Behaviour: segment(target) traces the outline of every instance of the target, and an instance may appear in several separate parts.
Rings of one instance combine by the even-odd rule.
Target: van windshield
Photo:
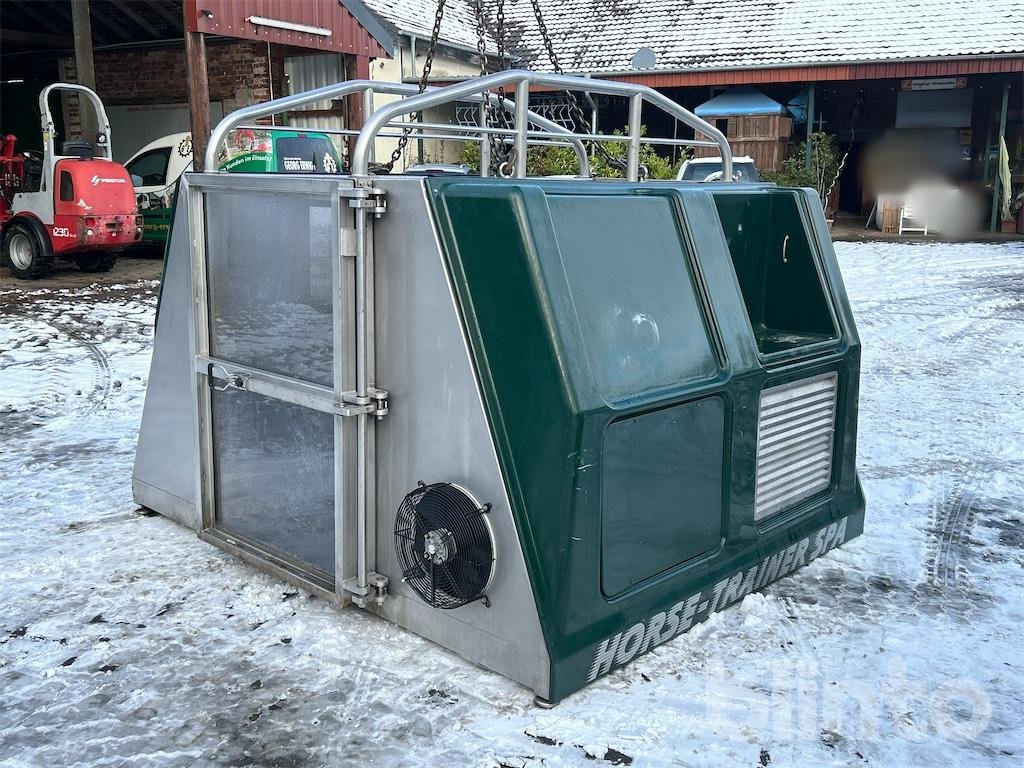
[[[130,161],[125,167],[131,176],[133,186],[137,187],[148,186],[164,186],[166,182],[166,177],[171,147],[161,147],[144,153]]]

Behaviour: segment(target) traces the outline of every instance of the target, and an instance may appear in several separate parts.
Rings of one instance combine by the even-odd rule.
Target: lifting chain
[[[421,76],[418,85],[419,93],[423,93],[426,89],[431,71],[443,17],[446,0],[438,0],[435,15],[434,22]],[[405,128],[388,162],[381,167],[390,173],[406,149],[412,129]]]
[[[486,138],[490,147],[491,157],[491,170],[497,170],[500,175],[511,175],[513,151],[508,147],[505,139],[489,132]],[[477,25],[477,47],[480,64],[480,77],[488,75],[488,61],[485,35],[486,27],[483,0],[475,0],[474,7]],[[483,94],[485,99],[483,109],[486,127],[493,125],[507,124],[505,104],[506,95],[504,86],[499,86],[497,93],[497,108],[493,107]],[[499,69],[506,69],[504,0],[496,0],[496,42],[498,51]]]
[[[555,72],[559,74],[565,74],[558,61],[554,46],[544,20],[539,0],[531,0],[532,7],[542,41]],[[570,114],[574,122],[581,126],[584,132],[590,133],[590,128],[585,115],[574,93],[569,90],[565,91],[569,101]],[[624,173],[627,167],[625,162],[612,156],[604,146],[598,141],[593,141],[593,145],[608,165]]]

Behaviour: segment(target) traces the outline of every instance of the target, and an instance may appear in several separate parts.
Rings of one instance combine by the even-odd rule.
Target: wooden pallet
[[[896,234],[899,230],[899,222],[901,206],[897,204],[887,203],[883,209],[882,224],[882,232],[888,234]]]

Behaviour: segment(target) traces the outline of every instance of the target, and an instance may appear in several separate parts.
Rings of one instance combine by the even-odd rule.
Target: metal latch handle
[[[224,366],[216,363],[209,363],[207,370],[208,381],[211,389],[222,392],[229,389],[246,390],[247,378],[235,371],[231,371]],[[214,373],[215,369],[221,371],[223,375],[218,375]],[[214,383],[216,381],[224,381],[223,385],[218,385]]]

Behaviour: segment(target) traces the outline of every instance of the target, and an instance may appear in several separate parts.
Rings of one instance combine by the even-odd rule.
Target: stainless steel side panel
[[[191,347],[192,323],[188,212],[189,199],[187,178],[182,178],[167,256],[152,358],[133,474],[133,493],[136,503],[150,508],[194,530],[201,530],[201,516],[195,501],[198,465],[197,434],[193,416],[194,367]]]
[[[428,204],[423,179],[378,177],[374,181],[386,191],[387,213],[374,223],[376,266],[377,385],[390,392],[390,414],[377,425],[377,570],[390,578],[390,596],[378,612],[397,623],[448,648],[470,660],[519,681],[546,698],[548,691],[549,661],[529,579],[472,364]],[[491,608],[478,602],[452,610],[429,608],[402,580],[393,542],[394,516],[404,496],[420,482],[451,481],[463,486],[480,501],[493,504],[489,518],[496,536],[496,573],[488,593]]]
[[[466,342],[429,208],[423,180],[409,177],[378,178],[386,192],[388,211],[372,225],[376,262],[376,385],[390,391],[390,414],[376,425],[377,486],[376,570],[390,578],[390,594],[382,607],[371,604],[372,611],[472,661],[519,681],[543,697],[548,697],[550,664],[530,583]],[[190,345],[194,335],[189,244],[189,185],[183,178],[169,252],[151,370],[135,464],[133,487],[136,501],[201,532],[203,517],[197,503],[199,448],[194,412],[196,364]],[[402,499],[420,480],[456,482],[493,508],[489,514],[496,541],[496,573],[488,592],[491,608],[479,602],[448,611],[431,608],[403,583],[393,544],[394,516]],[[338,552],[352,545],[353,519],[343,519],[336,526]],[[274,573],[283,573],[244,548],[231,546],[218,539],[215,543]],[[350,304],[340,293],[334,301]],[[267,275],[250,275],[255,279],[274,279]]]

